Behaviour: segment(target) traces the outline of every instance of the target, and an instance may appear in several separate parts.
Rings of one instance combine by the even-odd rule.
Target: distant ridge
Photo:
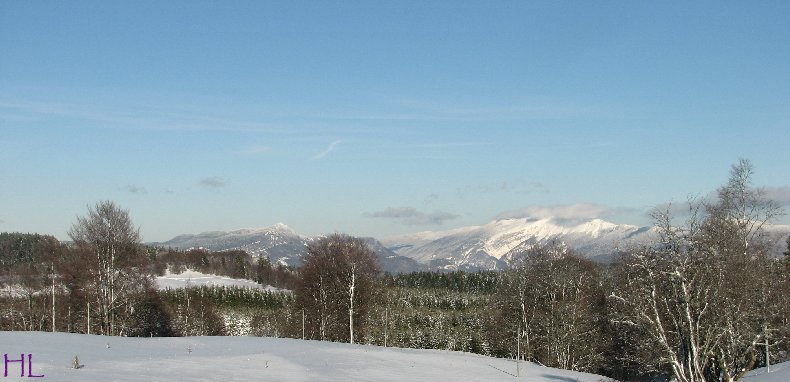
[[[469,227],[441,232],[426,232],[390,238],[382,241],[389,247],[399,254],[426,264],[431,268],[449,270],[501,270],[507,268],[509,260],[517,253],[538,245],[554,240],[564,243],[584,255],[597,261],[608,262],[613,254],[630,246],[648,243],[656,237],[652,228],[627,225],[619,225],[599,219],[594,219],[583,221],[572,221],[550,218],[538,219],[528,218],[496,219],[486,225]]]
[[[600,219],[578,220],[547,218],[514,218],[495,220],[484,225],[460,228],[441,232],[423,232],[386,239],[381,241],[396,253],[413,259],[433,269],[440,270],[501,270],[509,267],[509,262],[513,256],[534,246],[554,241],[560,242],[575,250],[582,255],[595,261],[606,263],[610,262],[613,256],[632,247],[650,244],[659,238],[655,228],[612,223]],[[790,226],[778,225],[766,226],[766,234],[774,246],[773,252],[778,256],[785,248],[785,241],[790,231]]]
[[[243,250],[253,256],[267,256],[272,262],[292,266],[300,266],[307,254],[307,245],[319,237],[303,237],[282,222],[269,227],[259,228],[241,229],[227,232],[221,231],[206,232],[198,234],[182,234],[162,243],[151,243],[156,245],[181,249],[202,248],[213,251]],[[401,256],[388,249],[375,239],[371,238],[363,238],[376,254],[383,271],[391,273],[405,273],[420,270],[425,268],[413,259]]]
[[[474,271],[507,269],[513,256],[534,246],[554,241],[560,242],[575,250],[582,255],[599,262],[610,262],[613,255],[633,247],[652,243],[658,238],[655,228],[613,223],[601,219],[575,220],[548,218],[514,218],[494,220],[484,225],[465,227],[436,232],[428,231],[398,236],[382,240],[363,238],[376,254],[384,272],[403,273],[421,270],[435,270],[448,271],[459,270]],[[165,242],[152,244],[183,249],[202,248],[214,251],[233,250],[243,250],[254,256],[266,256],[273,262],[293,266],[300,266],[307,253],[307,244],[320,237],[303,237],[282,222],[269,227],[241,229],[227,232],[219,231],[179,235]],[[772,225],[766,228],[768,239],[772,241],[777,257],[785,248],[785,241],[790,231],[790,226]]]

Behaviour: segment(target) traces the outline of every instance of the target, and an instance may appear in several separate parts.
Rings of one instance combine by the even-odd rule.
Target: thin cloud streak
[[[322,159],[334,151],[338,145],[343,142],[340,140],[335,140],[324,150],[312,157],[312,160],[318,160]]]
[[[94,128],[113,129],[166,130],[259,132],[263,131],[288,133],[301,126],[295,125],[290,126],[249,120],[241,120],[215,115],[207,114],[204,109],[191,111],[187,110],[180,113],[143,106],[105,107],[94,104],[89,106],[73,103],[49,102],[11,101],[0,99],[0,120],[23,120],[50,119],[51,117],[70,118],[96,123]],[[146,118],[138,117],[145,114]]]
[[[384,210],[363,214],[363,217],[369,218],[388,219],[399,221],[405,225],[442,225],[445,221],[459,218],[460,216],[452,213],[441,211],[434,211],[430,213],[426,213],[418,210],[412,207],[401,207],[393,208],[391,207]]]
[[[249,156],[254,156],[268,154],[272,152],[272,147],[263,145],[251,145],[238,150],[236,153]]]

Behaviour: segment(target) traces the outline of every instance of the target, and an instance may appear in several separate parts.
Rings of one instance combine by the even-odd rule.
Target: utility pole
[[[387,306],[385,308],[385,328],[384,343],[384,347],[387,347],[388,343],[388,316],[389,306],[389,302],[387,302]]]
[[[520,328],[520,323],[517,330],[517,355],[516,364],[517,368],[516,372],[516,376],[519,377],[520,373],[520,339],[521,335]]]
[[[52,332],[54,333],[56,330],[56,323],[55,296],[55,280],[54,265],[53,263],[51,270],[52,268]]]
[[[769,348],[778,344],[778,342],[771,344],[769,340],[769,332],[778,330],[776,329],[769,329],[766,323],[763,327],[763,331],[764,343],[756,343],[756,345],[760,345],[764,346],[764,352],[766,369],[766,373],[770,373],[770,357]]]

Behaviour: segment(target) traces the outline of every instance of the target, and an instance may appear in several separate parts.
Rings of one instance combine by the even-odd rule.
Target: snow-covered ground
[[[400,381],[508,381],[515,380],[516,364],[513,360],[499,359],[466,353],[431,350],[401,349],[312,341],[251,337],[128,338],[78,334],[31,332],[0,332],[0,353],[9,354],[9,359],[14,360],[25,354],[25,377],[20,379],[20,363],[8,363],[8,381],[28,380],[28,365],[34,375],[44,375],[41,381],[78,381],[82,382],[133,381]],[[538,382],[596,382],[609,380],[603,376],[548,368],[528,363],[520,363],[519,380]],[[82,368],[72,370],[72,360],[77,355]],[[27,364],[27,354],[31,355],[32,364]],[[749,382],[767,382],[761,379]]]
[[[168,271],[164,276],[158,276],[155,281],[159,290],[170,289],[174,289],[205,286],[221,286],[238,287],[267,290],[272,291],[284,291],[271,286],[264,286],[250,280],[239,279],[209,274],[204,274],[200,272],[189,270],[179,274],[173,274]]]
[[[26,296],[25,289],[19,285],[15,284],[8,284],[0,286],[0,297],[17,298]],[[34,292],[34,295],[39,294],[39,292]]]
[[[744,376],[738,381],[743,382],[786,382],[790,381],[790,361],[770,366],[770,373],[767,373],[767,368],[759,368],[751,371]]]

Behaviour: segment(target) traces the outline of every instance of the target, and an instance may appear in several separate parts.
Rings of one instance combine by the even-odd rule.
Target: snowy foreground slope
[[[508,381],[515,380],[557,382],[595,382],[609,380],[603,376],[554,369],[526,363],[520,363],[520,378],[515,378],[516,366],[514,361],[465,353],[430,350],[398,349],[324,342],[252,337],[131,338],[61,333],[21,332],[0,332],[0,353],[9,354],[9,359],[18,359],[21,354],[32,354],[32,374],[45,377],[29,379],[26,363],[24,378],[20,378],[20,363],[8,363],[8,381],[24,380],[98,382],[115,381],[395,381]],[[72,370],[71,363],[76,354],[83,367]],[[751,382],[766,382],[754,378]]]

